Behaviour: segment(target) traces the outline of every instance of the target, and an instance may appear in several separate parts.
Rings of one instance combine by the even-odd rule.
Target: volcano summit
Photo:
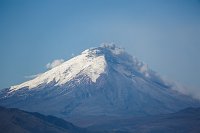
[[[106,117],[115,117],[119,118],[150,115],[161,114],[174,112],[187,107],[194,107],[200,105],[198,101],[173,89],[173,85],[166,82],[145,64],[127,53],[124,49],[116,47],[115,45],[105,45],[95,48],[91,48],[84,51],[79,55],[46,72],[27,82],[4,89],[0,93],[0,106],[20,108],[27,111],[38,112],[45,114],[57,116],[80,124],[83,121],[91,117],[95,118]]]

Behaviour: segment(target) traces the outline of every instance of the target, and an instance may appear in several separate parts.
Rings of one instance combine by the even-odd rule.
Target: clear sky
[[[125,48],[127,52],[137,57],[149,65],[150,67],[161,75],[180,82],[186,85],[200,88],[200,0],[108,0],[22,0],[0,0],[0,89],[26,81],[28,76],[47,71],[46,64],[56,59],[62,59],[66,60],[71,58],[72,54],[76,55],[87,48],[99,46],[102,42],[114,42],[121,47]]]

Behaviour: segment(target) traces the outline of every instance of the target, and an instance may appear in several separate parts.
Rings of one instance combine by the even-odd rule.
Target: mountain
[[[47,116],[37,113],[28,112],[13,108],[8,108],[0,107],[0,132],[3,133],[42,133],[100,133],[162,133],[200,133],[200,108],[187,108],[183,110],[173,113],[162,115],[158,115],[142,117],[131,118],[118,120],[112,120],[102,123],[91,126],[86,129],[80,128],[62,119],[51,116]]]
[[[88,128],[94,131],[100,131],[100,130],[117,132],[130,133],[199,133],[200,131],[200,108],[186,108],[186,109],[179,111],[175,113],[171,113],[162,115],[158,115],[142,117],[131,118],[118,120],[112,120],[97,124]]]
[[[96,48],[91,48],[84,51],[79,55],[46,72],[31,80],[15,86],[11,86],[10,88],[3,89],[0,93],[0,106],[19,108],[28,111],[39,112],[43,114],[52,115],[68,120],[80,126],[88,126],[93,125],[97,122],[104,121],[108,119],[123,118],[128,118],[134,116],[138,116],[162,114],[174,112],[187,107],[195,107],[200,105],[200,102],[188,96],[173,90],[174,86],[165,81],[155,72],[147,67],[149,66],[128,54],[124,49],[116,47],[115,45],[104,45]]]
[[[62,119],[57,118],[53,116],[47,116],[37,113],[32,113],[13,108],[11,109],[0,107],[0,132],[3,133],[88,133],[90,132],[85,129],[84,129],[77,127],[70,123],[65,121]]]

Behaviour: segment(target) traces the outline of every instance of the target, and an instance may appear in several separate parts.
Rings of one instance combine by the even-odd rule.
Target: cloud
[[[41,75],[41,73],[38,74],[26,76],[23,76],[28,79],[33,79]]]
[[[184,84],[177,81],[173,81],[165,77],[162,77],[162,78],[165,82],[167,85],[171,86],[171,89],[179,92],[185,95],[187,95],[193,97],[195,99],[196,99],[200,100],[200,89],[195,87],[189,86],[184,85]]]
[[[51,69],[63,63],[65,61],[62,59],[57,59],[53,61],[52,62],[47,64],[46,67],[47,69]]]
[[[62,59],[57,59],[53,61],[47,64],[46,63],[46,68],[49,69],[51,69],[63,63],[65,61]],[[33,75],[24,76],[24,78],[29,79],[33,79],[41,75],[41,73]]]

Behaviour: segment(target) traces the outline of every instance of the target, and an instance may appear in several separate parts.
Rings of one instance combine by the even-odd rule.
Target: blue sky
[[[99,46],[102,42],[114,42],[119,46],[124,48],[132,55],[136,56],[141,60],[148,64],[154,70],[161,74],[161,75],[180,82],[191,87],[200,88],[200,28],[200,1],[198,0],[119,0],[48,0],[0,0],[0,58],[1,62],[0,71],[0,88],[3,88],[20,83],[27,80],[26,76],[37,74],[46,71],[46,64],[56,59],[62,59],[66,60],[71,58],[72,54],[76,55],[87,48]]]

